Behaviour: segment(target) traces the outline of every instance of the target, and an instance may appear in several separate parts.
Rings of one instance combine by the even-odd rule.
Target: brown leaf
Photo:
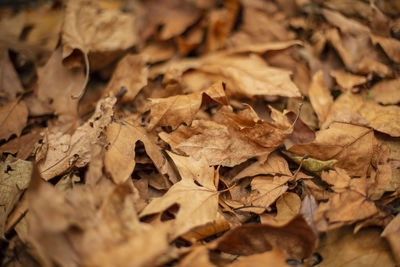
[[[42,132],[40,128],[35,128],[28,133],[26,134],[11,140],[0,147],[0,153],[7,153],[16,154],[16,157],[24,160],[31,156],[32,153],[34,149],[35,145],[41,138],[41,132]]]
[[[135,147],[137,142],[141,141],[144,145],[146,152],[154,164],[161,174],[170,174],[172,170],[170,170],[169,164],[161,152],[159,147],[155,143],[150,133],[147,133],[144,128],[135,125],[126,120],[119,123],[114,122],[109,125],[106,132],[107,139],[110,144],[108,149],[105,154],[104,163],[106,171],[109,172],[113,180],[117,184],[122,184],[130,177],[135,167]]]
[[[20,136],[23,129],[26,125],[28,117],[28,110],[26,105],[24,101],[18,98],[1,107],[0,108],[0,140],[8,139],[10,137],[14,134]]]
[[[355,178],[351,179],[344,170],[338,169],[324,173],[323,172],[322,179],[328,183],[334,185],[333,189],[335,192],[326,203],[320,203],[315,218],[316,225],[319,231],[324,231],[342,226],[347,224],[351,224],[356,221],[368,218],[377,213],[378,210],[373,201],[370,200],[367,194],[367,183],[365,178]]]
[[[184,257],[180,263],[179,262],[178,267],[214,267],[215,265],[210,262],[208,249],[204,246],[201,246],[194,248],[188,255]]]
[[[400,92],[398,89],[400,86],[400,78],[396,78],[398,79],[391,79],[383,80],[377,83],[370,89],[369,94],[371,98],[372,99],[380,103],[385,104],[396,104],[400,102]]]
[[[378,44],[382,47],[386,54],[392,61],[396,63],[400,63],[400,41],[396,39],[392,38],[387,38],[372,34],[371,35],[371,39],[374,44]]]
[[[64,23],[62,28],[63,58],[69,56],[75,48],[86,54],[90,52],[108,52],[126,49],[134,45],[138,42],[137,32],[138,32],[136,17],[131,14],[127,14],[112,8],[107,9],[105,5],[101,6],[101,2],[91,0],[87,1],[81,0],[68,1],[65,13]],[[101,16],[96,15],[101,13]]]
[[[150,203],[140,214],[141,217],[166,211],[168,209],[176,207],[174,214],[173,229],[171,239],[174,239],[186,233],[196,227],[205,225],[216,221],[218,214],[218,193],[214,184],[214,168],[208,166],[207,161],[203,158],[197,161],[190,157],[179,156],[172,153],[168,153],[173,160],[181,176],[182,180],[172,186],[163,197],[153,199]],[[210,231],[209,235],[215,234]]]
[[[0,47],[0,105],[7,103],[15,99],[18,94],[23,92],[23,88],[16,72],[9,58],[8,50]]]
[[[361,266],[372,267],[378,264],[382,266],[395,266],[395,264],[386,243],[379,237],[379,230],[375,228],[368,228],[354,234],[351,227],[346,227],[331,231],[330,231],[322,238],[317,252],[319,252],[322,257],[322,266],[332,267],[337,266],[349,267],[354,266]]]
[[[117,96],[124,87],[126,91],[122,96],[121,101],[126,102],[132,101],[143,87],[147,85],[148,68],[146,65],[146,61],[144,57],[140,55],[130,54],[120,60],[108,84],[103,93],[104,96],[111,92],[112,92],[114,96]]]
[[[261,214],[260,219],[262,224],[267,224],[273,226],[280,226],[286,224],[299,214],[302,204],[300,197],[296,194],[291,192],[286,192],[280,196],[276,202],[277,216],[272,216],[269,214]]]
[[[341,87],[346,90],[350,90],[354,87],[366,83],[367,81],[366,77],[358,75],[355,75],[340,69],[336,70],[331,70],[330,75],[336,79],[336,81],[339,85]]]
[[[171,61],[163,65],[155,67],[151,69],[151,77],[174,70],[183,73],[190,69],[195,69],[200,72],[212,75],[213,80],[209,81],[203,81],[201,87],[205,87],[211,83],[221,80],[227,84],[227,89],[229,93],[234,95],[250,97],[258,95],[275,95],[291,97],[298,97],[301,95],[296,85],[291,81],[290,76],[291,72],[286,70],[268,66],[262,58],[256,54],[252,54],[245,56],[238,54],[227,55],[223,53],[215,53],[201,58],[193,59],[187,59]]]
[[[248,256],[244,256],[240,257],[237,261],[227,266],[232,267],[236,267],[259,266],[269,266],[284,267],[288,267],[292,265],[287,264],[285,256],[279,249],[274,249],[270,251],[269,251],[259,254]]]
[[[247,106],[247,108],[236,114],[228,107],[222,108],[216,115],[216,119],[220,124],[212,121],[194,120],[191,127],[181,126],[175,131],[170,134],[163,132],[158,135],[170,145],[173,150],[198,158],[205,157],[210,165],[234,166],[241,163],[249,158],[268,154],[274,150],[291,132],[290,125],[285,116],[277,111],[273,112],[276,119],[281,122],[269,123],[262,121],[251,107]]]
[[[341,123],[333,122],[328,129],[322,130],[316,133],[315,141],[309,144],[299,144],[291,147],[289,150],[299,155],[304,155],[306,154],[313,158],[325,161],[333,159],[339,160],[334,166],[345,169],[350,176],[361,176],[365,175],[370,164],[373,150],[373,140],[374,136],[373,131],[364,127]]]
[[[357,95],[347,92],[338,97],[332,106],[329,114],[323,126],[324,128],[334,121],[346,122],[361,125],[368,125],[376,130],[390,135],[394,137],[400,136],[400,107],[394,105],[382,106],[373,101],[367,99],[361,95]]]
[[[76,129],[72,135],[67,133],[60,132],[55,126],[54,130],[50,129],[45,133],[45,137],[43,143],[36,154],[36,158],[41,175],[44,179],[48,180],[63,173],[73,166],[82,167],[89,163],[91,147],[98,139],[100,134],[103,130],[111,121],[113,114],[113,107],[116,101],[115,97],[108,97],[110,98],[101,99],[97,104],[96,111],[86,123]],[[40,158],[44,153],[44,159]]]
[[[286,258],[295,259],[300,261],[311,256],[316,245],[317,237],[305,221],[301,216],[298,216],[285,225],[278,227],[262,224],[248,224],[240,226],[231,230],[221,237],[220,239],[216,240],[215,249],[231,254],[242,255],[250,255],[267,251],[274,249],[278,249],[282,251]]]
[[[392,254],[399,265],[400,261],[400,215],[398,214],[385,228],[381,235],[381,236],[386,238],[390,245],[392,252]]]
[[[190,125],[199,109],[205,96],[207,96],[216,102],[224,105],[228,104],[224,89],[224,85],[220,82],[214,84],[205,90],[187,95],[179,95],[166,98],[154,98],[150,99],[151,103],[151,107],[150,122],[148,128],[153,129],[156,125],[163,126],[170,126],[175,130],[183,121],[186,125]]]
[[[54,110],[56,115],[65,115],[74,117],[77,116],[78,106],[79,99],[72,97],[78,94],[84,85],[85,79],[82,69],[69,69],[64,66],[62,62],[62,58],[61,49],[56,49],[44,67],[38,69],[38,85],[36,94],[39,99],[49,104]]]
[[[318,117],[320,125],[325,121],[328,115],[331,106],[333,102],[333,98],[330,93],[330,92],[324,83],[323,76],[323,71],[319,71],[313,76],[310,87],[308,92],[311,104],[313,107]]]
[[[6,159],[5,161],[0,163],[0,204],[2,208],[0,210],[0,218],[1,236],[4,237],[5,225],[8,216],[15,206],[24,190],[27,188],[30,181],[32,169],[32,163],[28,161],[17,159],[10,155]]]

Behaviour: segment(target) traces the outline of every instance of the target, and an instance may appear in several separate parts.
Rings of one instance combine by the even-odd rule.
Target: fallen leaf
[[[292,147],[288,150],[299,155],[307,155],[311,157],[322,161],[337,160],[335,166],[346,170],[350,176],[360,176],[365,175],[370,164],[372,155],[374,134],[370,129],[363,127],[349,124],[333,122],[328,129],[318,131],[316,134],[316,140],[309,144],[299,144]]]
[[[5,161],[0,163],[0,193],[1,191],[0,206],[1,204],[0,215],[1,235],[4,239],[5,224],[8,216],[13,209],[25,189],[27,188],[30,181],[32,169],[32,163],[28,161],[17,159],[12,156],[8,156]]]
[[[13,134],[17,135],[17,137],[21,135],[23,129],[26,125],[28,117],[28,110],[26,105],[24,101],[17,97],[16,99],[1,107],[0,108],[0,140],[9,139]]]
[[[260,219],[262,224],[267,224],[273,226],[280,226],[286,224],[299,214],[302,204],[300,197],[296,194],[291,192],[286,192],[278,198],[276,202],[277,216],[272,216],[268,214],[261,214]]]
[[[400,261],[400,245],[399,241],[400,235],[400,215],[397,215],[385,228],[383,232],[382,231],[381,236],[386,238],[390,245],[392,251],[392,255],[393,255],[397,263],[399,263]]]
[[[322,127],[324,128],[334,121],[346,122],[361,125],[368,125],[376,130],[390,135],[394,137],[400,136],[400,108],[394,105],[382,106],[373,101],[367,99],[361,95],[356,95],[348,92],[339,96],[331,107],[330,112]]]
[[[66,8],[64,22],[62,29],[62,44],[63,49],[62,56],[64,58],[70,55],[74,49],[78,49],[87,54],[90,52],[107,52],[126,49],[134,45],[138,42],[138,36],[137,17],[124,13],[119,10],[112,8],[108,9],[100,2],[91,0],[87,1],[83,0],[74,0],[68,2]],[[101,13],[101,16],[96,15]]]
[[[40,128],[35,128],[30,131],[30,132],[26,134],[11,140],[0,147],[0,153],[7,153],[16,154],[16,157],[25,160],[29,157],[30,157],[32,153],[34,150],[36,144],[41,138],[41,132],[42,132]]]
[[[277,227],[261,224],[246,224],[233,229],[228,232],[219,239],[215,241],[215,249],[227,253],[246,256],[254,254],[261,253],[275,249],[281,250],[285,257],[291,259],[295,259],[300,261],[311,256],[316,245],[317,237],[305,221],[301,216],[297,216],[285,225]]]
[[[209,251],[205,246],[201,246],[193,249],[188,255],[183,258],[181,262],[179,262],[178,266],[181,267],[187,267],[191,266],[196,267],[214,267],[215,265],[210,262],[209,255]]]
[[[351,227],[344,227],[339,229],[327,232],[327,234],[321,238],[320,244],[317,252],[321,254],[322,259],[321,266],[331,267],[336,266],[342,266],[346,267],[355,266],[368,266],[372,267],[377,265],[386,266],[395,266],[390,250],[387,245],[379,236],[379,230],[375,228],[364,229],[354,235]]]
[[[283,267],[287,267],[292,266],[287,263],[287,262],[284,254],[278,249],[274,249],[270,251],[269,251],[259,254],[248,256],[244,256],[240,257],[237,261],[227,266],[232,267],[236,267],[259,266],[270,266]]]
[[[380,103],[385,104],[396,104],[400,102],[400,93],[398,89],[400,85],[400,78],[396,78],[398,79],[393,79],[383,80],[377,83],[369,90],[369,94],[370,98]]]
[[[333,184],[332,188],[335,192],[326,203],[320,203],[315,216],[315,222],[319,231],[324,231],[353,223],[370,217],[378,212],[378,210],[374,202],[370,200],[367,194],[367,183],[365,178],[355,178],[351,179],[345,171],[337,168],[338,169],[323,173],[321,178],[329,184]]]
[[[346,90],[351,90],[353,87],[361,85],[366,83],[367,81],[366,77],[365,76],[355,75],[340,69],[336,70],[330,71],[330,75],[335,78],[340,87]]]
[[[96,141],[103,130],[111,121],[113,114],[113,107],[116,101],[116,97],[108,97],[110,98],[101,99],[97,104],[96,111],[86,123],[76,129],[72,135],[67,133],[59,132],[57,128],[52,131],[50,128],[45,134],[44,140],[36,155],[36,159],[41,176],[45,179],[48,180],[63,173],[73,166],[82,167],[86,165],[90,159],[90,151],[91,147]],[[44,158],[39,157],[44,153]]]
[[[79,93],[85,82],[85,78],[82,69],[69,69],[64,66],[62,62],[62,58],[61,49],[56,49],[44,67],[38,69],[38,85],[36,93],[39,100],[46,102],[52,107],[56,115],[62,115],[75,117],[77,116],[79,99],[72,97]]]
[[[378,44],[382,47],[386,54],[392,61],[396,63],[400,63],[400,48],[399,50],[400,45],[400,41],[396,39],[392,38],[387,38],[372,34],[370,35],[372,43],[374,44]]]
[[[170,236],[172,240],[188,232],[196,227],[205,225],[216,221],[218,212],[218,192],[214,184],[214,168],[208,166],[207,161],[203,158],[197,161],[190,157],[179,156],[172,153],[168,153],[174,162],[180,174],[182,179],[171,187],[164,196],[152,200],[148,206],[140,213],[140,217],[163,212],[175,206],[175,214],[173,224],[173,231]],[[210,231],[209,235],[216,234]],[[186,200],[191,198],[191,202]]]
[[[105,97],[108,93],[112,92],[114,96],[117,96],[124,87],[126,91],[122,96],[121,101],[126,102],[132,101],[143,87],[147,85],[148,68],[146,65],[146,60],[144,56],[133,54],[129,54],[120,60],[107,86],[104,90],[103,94]]]
[[[320,125],[325,121],[329,113],[329,111],[333,102],[333,98],[330,93],[330,92],[324,83],[323,76],[323,72],[319,70],[313,77],[308,92],[311,104],[315,111],[318,117]]]
[[[198,158],[205,157],[210,165],[235,166],[250,158],[263,155],[267,155],[271,152],[290,134],[292,130],[289,123],[283,114],[279,116],[275,114],[275,118],[281,120],[283,124],[277,122],[269,123],[261,120],[251,107],[247,106],[247,108],[235,115],[229,107],[221,108],[221,112],[217,113],[217,120],[224,124],[217,123],[212,121],[197,120],[193,121],[191,127],[181,126],[175,131],[170,134],[163,132],[158,135],[170,145],[173,150]],[[278,115],[279,111],[273,111]]]
[[[163,126],[170,126],[175,130],[183,121],[186,125],[190,125],[203,102],[203,98],[207,96],[219,104],[227,105],[228,101],[226,97],[223,84],[220,82],[214,84],[207,89],[203,91],[186,95],[180,95],[168,97],[169,98],[150,99],[151,104],[150,122],[147,129],[153,129],[156,125]]]
[[[141,141],[144,145],[146,152],[161,174],[170,173],[170,169],[169,164],[161,152],[151,136],[144,128],[135,125],[126,120],[119,123],[114,122],[107,126],[106,135],[110,145],[104,156],[104,163],[106,171],[110,174],[113,180],[116,184],[122,184],[130,177],[135,167],[135,147],[137,142]]]
[[[17,95],[23,92],[23,88],[16,72],[9,58],[8,50],[0,47],[0,101],[0,105],[3,105],[15,99]]]

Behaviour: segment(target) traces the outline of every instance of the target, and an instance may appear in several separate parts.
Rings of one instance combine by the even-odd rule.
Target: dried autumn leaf
[[[51,129],[45,133],[45,137],[44,141],[36,155],[36,159],[38,163],[38,167],[41,175],[44,179],[48,180],[63,173],[73,166],[82,167],[86,165],[90,159],[91,146],[96,142],[104,128],[110,123],[113,115],[113,107],[116,101],[116,97],[108,97],[110,98],[101,99],[97,104],[96,111],[86,123],[76,129],[72,135],[65,133],[59,132],[57,128]],[[44,158],[40,157],[44,154]]]
[[[372,34],[371,35],[371,39],[374,44],[378,44],[382,47],[386,54],[392,61],[396,63],[400,63],[400,41],[396,39],[392,38],[387,38]]]
[[[343,123],[333,122],[328,129],[317,131],[315,141],[308,144],[298,144],[293,146],[288,150],[299,155],[307,155],[315,159],[323,161],[328,161],[333,159],[337,160],[335,166],[346,170],[349,175],[353,176],[361,176],[365,175],[370,164],[373,150],[373,145],[374,135],[372,130],[364,127]]]
[[[186,125],[190,125],[199,109],[205,96],[206,95],[214,101],[227,106],[228,102],[225,93],[223,83],[219,82],[214,84],[205,90],[187,95],[179,95],[166,98],[150,98],[151,104],[150,122],[148,128],[149,130],[153,129],[156,125],[163,126],[170,126],[175,130],[183,121]]]
[[[180,263],[179,262],[178,267],[214,267],[215,265],[210,262],[209,255],[209,251],[205,246],[201,246],[193,249],[188,255],[184,257]]]
[[[101,3],[106,1],[81,0],[68,1],[65,13],[64,23],[62,28],[63,58],[69,56],[75,48],[86,54],[90,52],[109,52],[126,49],[134,45],[138,42],[137,32],[138,32],[136,17],[129,14],[124,13],[117,9],[111,8],[107,9],[106,6]]]
[[[340,70],[332,70],[330,73],[331,76],[335,78],[337,83],[343,88],[347,90],[351,90],[353,87],[366,83],[367,81],[366,77],[349,73],[343,70],[339,69]]]
[[[386,266],[396,266],[390,254],[390,250],[385,242],[379,236],[380,229],[372,228],[364,229],[357,233],[353,233],[353,229],[350,227],[344,227],[336,230],[330,231],[322,238],[317,252],[322,256],[322,266],[332,267],[341,266],[345,267],[360,266],[373,267],[377,265]]]
[[[327,126],[334,121],[338,121],[362,125],[368,125],[376,130],[390,135],[394,137],[400,136],[400,107],[394,105],[382,106],[373,101],[367,99],[361,95],[355,95],[350,92],[346,92],[338,97],[332,106],[327,118],[323,126],[323,128]]]
[[[147,85],[148,67],[146,66],[146,62],[145,57],[140,55],[130,54],[120,60],[108,84],[103,93],[104,96],[111,92],[112,92],[114,96],[117,96],[124,87],[126,91],[122,96],[122,101],[125,102],[132,101],[143,87]]]
[[[400,261],[400,215],[398,214],[385,228],[381,235],[381,236],[386,238],[388,241],[390,245],[392,252],[393,256],[398,264]]]
[[[17,74],[9,58],[8,50],[0,47],[0,105],[7,103],[15,99],[18,94],[23,92],[23,88],[20,82]]]
[[[214,168],[208,166],[207,161],[203,158],[199,160],[195,160],[190,157],[179,156],[172,153],[168,153],[174,162],[180,174],[182,179],[171,187],[162,197],[153,199],[147,207],[140,213],[140,217],[163,212],[172,207],[177,206],[178,211],[176,213],[172,228],[174,229],[171,235],[172,240],[188,232],[196,227],[205,225],[213,222],[217,220],[218,212],[218,192],[214,184]],[[215,234],[210,232],[210,235]]]
[[[151,136],[151,134],[147,133],[145,129],[139,126],[129,123],[129,121],[121,121],[120,123],[114,122],[107,126],[106,135],[107,139],[110,144],[108,149],[105,154],[104,159],[104,163],[106,171],[109,172],[113,180],[117,184],[122,184],[130,177],[135,167],[135,147],[137,142],[141,141],[144,145],[146,152],[160,173],[164,174],[171,171],[168,163]]]
[[[320,125],[325,121],[328,115],[331,106],[333,102],[333,98],[330,93],[330,92],[324,83],[323,76],[323,71],[318,71],[313,77],[311,82],[310,87],[308,92],[311,104],[313,107],[318,117]]]
[[[14,134],[20,136],[23,129],[26,125],[28,117],[28,110],[26,105],[24,101],[19,98],[16,99],[1,107],[0,108],[0,140],[7,139]]]
[[[1,146],[0,147],[0,153],[7,153],[16,154],[16,157],[24,160],[28,158],[32,153],[34,149],[35,145],[41,138],[41,129],[39,128],[35,128],[30,131],[30,132],[26,134],[11,140]]]
[[[301,216],[297,216],[285,225],[278,227],[262,224],[246,224],[233,229],[228,232],[215,242],[214,248],[223,252],[239,255],[250,255],[260,253],[274,249],[278,249],[282,251],[286,258],[299,260],[300,261],[311,256],[316,245],[317,237],[316,235]]]
[[[240,257],[237,261],[229,265],[226,266],[230,267],[236,267],[259,266],[268,266],[283,267],[287,267],[292,266],[287,263],[287,262],[284,254],[278,249],[273,249],[273,250],[258,254],[249,256],[244,256]]]
[[[17,159],[10,155],[6,159],[5,161],[0,163],[0,207],[1,205],[0,214],[0,218],[1,236],[4,237],[5,225],[8,216],[13,209],[15,204],[17,203],[20,197],[23,192],[28,186],[31,177],[32,167],[32,163],[28,161]]]
[[[272,216],[269,214],[264,214],[260,215],[260,219],[262,224],[266,224],[274,226],[280,226],[286,224],[299,214],[302,204],[300,197],[296,194],[291,192],[286,192],[280,196],[276,202],[277,216]]]
[[[322,179],[328,183],[333,185],[333,189],[335,192],[326,203],[320,203],[315,216],[315,222],[319,231],[324,231],[342,226],[347,224],[351,224],[357,221],[370,217],[378,212],[378,210],[374,202],[369,199],[367,193],[367,183],[365,178],[355,178],[351,179],[345,171],[341,169],[337,169],[322,174]]]
[[[203,157],[207,159],[209,165],[235,166],[250,158],[263,155],[267,155],[275,149],[291,133],[292,129],[285,116],[279,112],[273,110],[274,117],[277,121],[270,123],[261,120],[255,112],[249,105],[245,109],[236,114],[228,107],[222,107],[216,115],[215,119],[218,123],[211,121],[195,120],[190,127],[181,126],[175,131],[170,134],[163,132],[158,135],[170,145],[173,150],[192,156],[197,159]]]
[[[268,66],[264,60],[259,56],[255,54],[246,55],[234,54],[214,53],[201,58],[191,59],[186,59],[171,61],[163,65],[152,68],[150,71],[152,77],[174,70],[183,73],[192,69],[208,75],[212,75],[212,80],[202,81],[203,85],[200,88],[211,83],[221,80],[227,84],[227,89],[229,93],[234,95],[250,97],[258,95],[276,95],[290,97],[298,97],[301,95],[296,85],[291,81],[290,76],[291,72],[286,70]]]
[[[79,68],[75,69],[69,69],[64,66],[62,62],[62,58],[61,49],[57,49],[53,53],[49,60],[47,61],[46,65],[38,69],[38,85],[36,93],[39,100],[46,102],[54,109],[56,115],[68,115],[73,117],[77,116],[78,106],[79,99],[72,97],[78,94],[84,85],[85,81],[83,70]]]
[[[400,92],[398,89],[400,86],[400,78],[396,78],[398,79],[391,79],[383,80],[377,83],[370,89],[369,94],[371,99],[383,104],[396,104],[400,102]]]

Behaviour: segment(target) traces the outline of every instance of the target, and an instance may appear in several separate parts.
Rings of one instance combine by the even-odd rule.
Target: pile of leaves
[[[1,261],[3,266],[339,266],[393,266],[400,263],[400,80],[400,6],[398,1],[292,0],[170,0],[117,1],[71,0],[67,1],[19,1],[0,9],[0,189]]]

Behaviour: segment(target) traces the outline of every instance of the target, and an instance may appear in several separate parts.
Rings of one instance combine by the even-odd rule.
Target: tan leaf
[[[390,245],[392,252],[392,254],[399,265],[400,261],[400,215],[398,214],[385,228],[381,235],[381,236],[386,238],[388,241]]]
[[[1,205],[0,214],[0,218],[1,236],[4,237],[5,225],[8,216],[15,206],[24,190],[28,187],[30,181],[32,170],[32,163],[28,161],[17,159],[10,155],[9,155],[4,162],[0,162],[0,207]]]
[[[120,60],[108,84],[103,93],[104,96],[111,92],[116,96],[124,87],[126,91],[123,95],[121,100],[124,102],[132,101],[143,87],[147,85],[148,68],[146,64],[145,58],[141,55],[129,54]]]
[[[210,54],[204,57],[195,59],[187,59],[171,61],[163,65],[155,67],[151,69],[151,77],[155,77],[159,74],[174,70],[183,73],[190,69],[194,69],[203,73],[213,75],[213,81],[203,81],[203,86],[198,86],[201,88],[213,82],[221,80],[227,84],[227,89],[230,94],[249,97],[257,95],[275,95],[291,97],[298,97],[301,95],[296,85],[291,81],[290,76],[291,72],[286,70],[268,66],[264,60],[259,56],[255,54],[251,54],[247,56],[233,54],[229,55],[216,53]]]
[[[374,228],[370,228],[362,230],[354,235],[352,227],[345,227],[336,230],[330,231],[322,238],[317,252],[322,256],[322,266],[330,267],[341,266],[345,267],[360,266],[373,267],[378,264],[384,266],[396,266],[390,254],[390,250],[385,242],[379,236],[380,229]]]
[[[20,136],[23,129],[26,125],[28,117],[28,110],[26,105],[24,101],[19,98],[16,99],[1,107],[0,108],[0,140],[7,139],[14,134]]]
[[[41,138],[41,134],[42,130],[39,128],[35,128],[30,131],[30,132],[26,134],[11,140],[0,147],[0,153],[5,153],[5,152],[13,154],[16,154],[16,157],[25,160],[30,156],[34,150],[35,145]]]
[[[161,174],[165,174],[170,171],[168,162],[162,154],[159,147],[154,142],[150,133],[147,133],[145,129],[130,123],[128,119],[119,123],[114,122],[107,126],[106,134],[108,142],[110,143],[109,147],[105,154],[104,163],[106,171],[109,172],[113,180],[117,184],[122,184],[130,177],[135,167],[135,147],[137,142],[141,141],[144,145],[146,152],[154,164]]]
[[[324,127],[328,126],[331,122],[336,121],[351,123],[361,125],[368,125],[376,130],[390,135],[394,137],[400,136],[400,107],[394,105],[382,106],[373,101],[367,99],[361,95],[355,95],[350,92],[346,92],[338,97],[332,106],[329,114],[323,126]]]
[[[396,78],[398,79],[389,79],[383,80],[377,83],[370,89],[369,94],[371,98],[372,99],[380,103],[385,104],[396,104],[400,102],[400,92],[398,89],[400,86],[400,78]]]
[[[224,89],[224,85],[220,82],[212,85],[207,89],[203,91],[194,93],[187,95],[179,95],[166,98],[150,99],[151,103],[151,109],[149,129],[153,129],[156,125],[165,126],[170,126],[174,129],[178,127],[183,121],[186,125],[190,125],[199,109],[203,101],[204,95],[206,95],[210,98],[218,103],[225,105],[228,104]]]
[[[168,153],[173,160],[182,178],[182,180],[172,186],[162,197],[153,199],[147,207],[140,214],[141,217],[162,212],[172,207],[177,206],[177,210],[173,224],[172,240],[186,233],[196,227],[204,225],[216,221],[218,212],[218,192],[214,184],[214,168],[208,166],[207,161],[203,158],[197,161],[190,157],[179,156],[172,153]]]
[[[79,93],[85,83],[85,78],[82,69],[69,69],[64,66],[62,62],[62,58],[61,49],[56,49],[44,67],[38,69],[38,85],[36,93],[39,100],[46,102],[54,109],[56,115],[68,115],[73,117],[77,116],[79,98],[72,98]]]
[[[358,75],[355,75],[340,69],[336,70],[332,70],[330,73],[331,76],[335,78],[340,87],[345,88],[343,89],[349,90],[356,86],[366,83],[367,81],[366,77]]]
[[[204,246],[201,246],[194,248],[188,255],[184,257],[180,263],[179,262],[178,267],[214,267],[215,265],[210,262],[208,249]]]
[[[113,114],[113,107],[116,101],[115,97],[102,99],[97,103],[96,111],[86,123],[76,129],[73,134],[63,133],[58,130],[57,127],[48,130],[45,134],[44,141],[36,155],[36,159],[38,162],[38,166],[41,175],[44,179],[48,180],[63,173],[73,166],[82,167],[89,163],[91,147],[98,139],[100,134],[103,130],[111,121]],[[42,159],[40,158],[41,154],[46,156]]]
[[[237,267],[258,266],[269,266],[284,267],[288,267],[292,265],[287,264],[285,256],[279,249],[273,249],[273,250],[258,254],[249,256],[244,256],[240,257],[237,261],[227,266],[232,267]]]
[[[173,150],[190,155],[197,159],[203,157],[207,159],[209,165],[235,166],[252,157],[267,155],[275,149],[292,131],[286,118],[285,123],[281,122],[269,123],[262,121],[250,106],[246,106],[246,109],[241,111],[237,114],[233,113],[231,109],[223,106],[217,114],[215,119],[218,123],[211,121],[195,120],[190,127],[180,126],[177,130],[170,134],[163,132],[158,135],[171,146]],[[279,115],[273,115],[278,119]]]
[[[297,216],[285,225],[278,227],[262,224],[246,224],[233,229],[228,232],[216,241],[215,248],[223,252],[239,255],[250,255],[260,253],[274,249],[278,249],[282,251],[286,258],[301,260],[310,257],[316,245],[317,236],[301,216]]]
[[[313,107],[318,117],[320,125],[325,121],[328,115],[330,109],[333,102],[333,98],[330,93],[330,92],[324,83],[323,76],[323,71],[319,71],[313,76],[310,87],[308,92],[311,104]]]
[[[280,196],[276,202],[277,216],[272,216],[268,214],[261,214],[260,219],[262,224],[266,224],[274,226],[279,226],[287,224],[291,220],[300,213],[301,205],[302,207],[302,202],[300,198],[297,194],[290,192],[286,192]]]
[[[0,47],[0,102],[0,106],[13,100],[14,100],[19,93],[23,92],[23,89],[21,83],[17,74],[9,58],[8,50]]]
[[[333,122],[328,129],[322,130],[316,133],[315,141],[309,144],[299,144],[291,147],[289,150],[299,155],[309,155],[310,157],[324,161],[335,159],[338,161],[335,166],[346,170],[350,176],[360,176],[365,175],[370,164],[373,150],[373,140],[374,136],[373,131],[364,127],[341,123]]]
[[[130,14],[124,13],[117,9],[108,9],[102,5],[102,1],[84,0],[68,1],[65,13],[64,23],[62,28],[63,58],[67,57],[72,53],[73,49],[78,49],[87,54],[90,52],[107,52],[127,49],[138,42],[137,31],[138,31],[136,17]]]
[[[392,38],[387,38],[372,34],[371,35],[371,39],[374,44],[378,44],[382,47],[386,54],[390,59],[396,63],[400,63],[400,41],[396,39]]]

